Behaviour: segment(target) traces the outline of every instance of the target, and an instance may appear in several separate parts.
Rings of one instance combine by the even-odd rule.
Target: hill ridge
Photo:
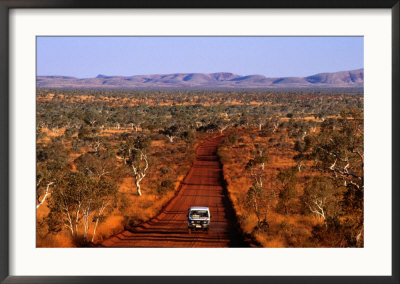
[[[79,88],[88,89],[92,88],[105,89],[168,89],[172,88],[177,89],[191,89],[195,88],[206,89],[213,89],[226,88],[230,89],[279,88],[363,88],[364,80],[364,68],[354,70],[334,72],[328,72],[320,73],[304,77],[267,77],[263,75],[256,74],[243,76],[229,72],[201,73],[179,73],[124,76],[110,76],[102,74],[98,74],[95,78],[77,78],[69,76],[36,76],[36,83],[38,88]]]

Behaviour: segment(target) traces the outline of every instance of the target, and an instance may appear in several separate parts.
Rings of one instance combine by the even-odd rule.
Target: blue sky
[[[99,74],[110,75],[144,75],[149,74],[230,72],[242,75],[260,74],[270,77],[293,76],[305,76],[323,72],[331,72],[358,69],[364,67],[364,44],[363,37],[37,37],[37,75],[61,75],[82,78],[94,77]]]

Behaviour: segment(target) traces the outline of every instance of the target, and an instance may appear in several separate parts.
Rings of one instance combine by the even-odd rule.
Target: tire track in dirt
[[[196,154],[196,158],[189,172],[183,181],[182,186],[179,192],[163,210],[160,214],[148,222],[129,231],[124,231],[111,237],[103,242],[100,246],[107,247],[248,247],[249,245],[245,240],[235,225],[236,216],[227,196],[224,186],[224,181],[222,173],[222,167],[219,161],[216,153],[218,145],[221,143],[222,137],[219,137],[204,141],[198,148]],[[187,211],[190,206],[206,206],[210,208],[211,214],[211,223],[209,232],[193,232],[189,234],[187,228]]]

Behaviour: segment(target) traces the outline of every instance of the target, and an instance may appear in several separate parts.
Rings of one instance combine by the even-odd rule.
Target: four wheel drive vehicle
[[[190,234],[192,230],[204,230],[208,232],[208,231],[210,224],[210,217],[211,219],[210,211],[208,207],[201,207],[195,206],[197,207],[190,207],[188,211],[187,218],[188,216],[188,230]]]

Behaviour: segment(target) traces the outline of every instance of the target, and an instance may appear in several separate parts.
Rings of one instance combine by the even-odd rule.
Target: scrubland
[[[363,247],[363,94],[347,94],[339,92],[271,91],[198,91],[188,92],[184,91],[152,92],[148,91],[54,90],[39,89],[37,95],[37,184],[36,188],[37,224],[37,247],[52,247],[94,246],[109,236],[138,225],[154,217],[174,195],[181,181],[191,166],[197,145],[206,138],[224,134],[225,138],[218,151],[228,191],[243,232],[265,247]]]

